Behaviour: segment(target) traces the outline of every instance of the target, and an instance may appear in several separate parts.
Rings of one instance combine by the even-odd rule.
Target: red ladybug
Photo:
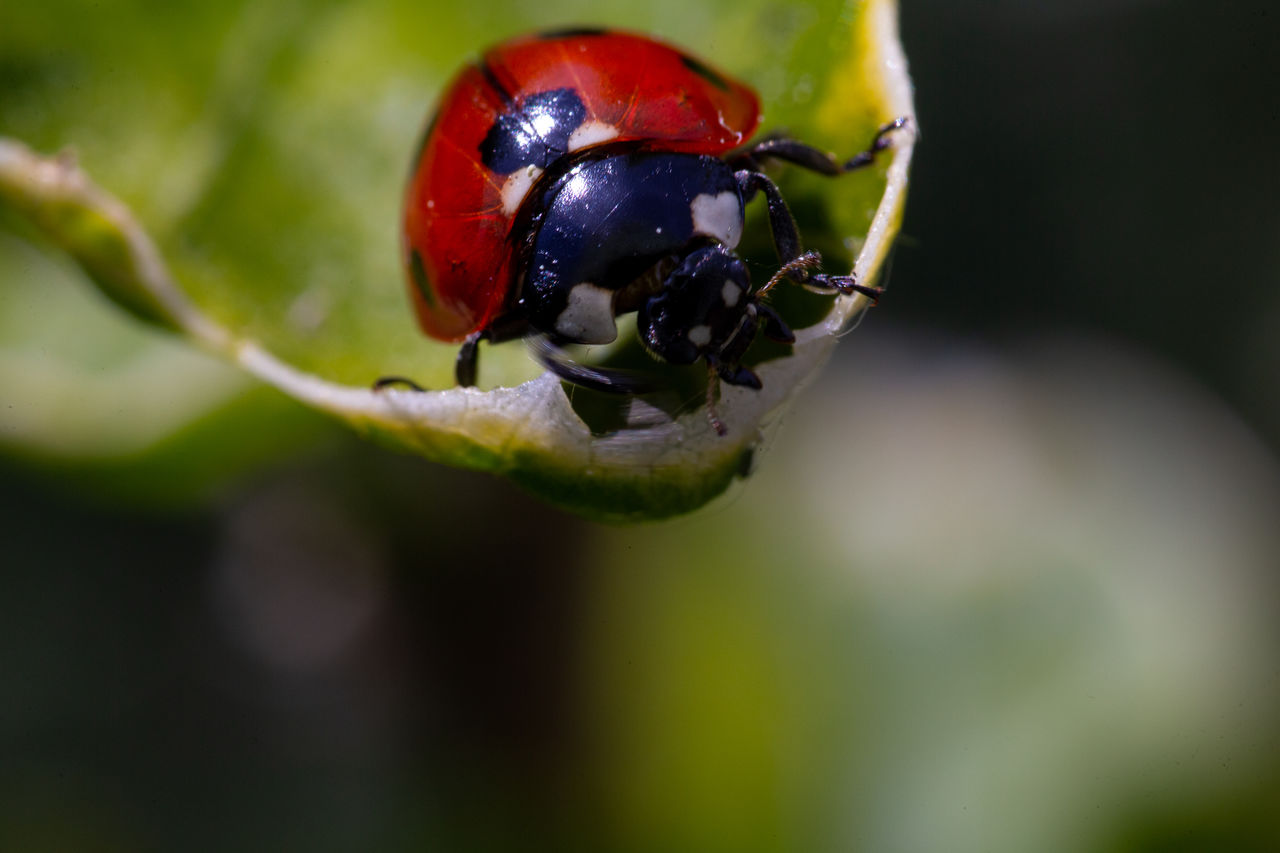
[[[654,357],[680,365],[704,359],[710,372],[709,404],[718,380],[759,389],[761,380],[740,361],[758,332],[785,343],[795,340],[784,320],[760,298],[783,277],[824,293],[880,293],[847,277],[822,274],[817,253],[803,253],[794,220],[776,187],[760,170],[760,162],[775,158],[830,176],[869,164],[903,118],[881,127],[868,150],[843,163],[796,140],[772,137],[741,148],[760,122],[759,100],[753,90],[660,41],[628,33],[575,29],[520,38],[498,45],[460,73],[446,90],[417,155],[405,200],[402,243],[411,294],[423,332],[442,341],[461,342],[455,377],[465,387],[475,382],[478,343],[529,337],[538,358],[565,381],[602,390],[638,393],[646,389],[633,375],[575,363],[561,347],[566,343],[603,344],[616,339],[615,316],[636,310],[640,341]],[[763,192],[782,268],[767,284],[753,289],[744,263],[733,253],[743,230],[745,204]],[[709,407],[712,424],[723,434],[723,426]],[[412,383],[392,376],[377,384]]]

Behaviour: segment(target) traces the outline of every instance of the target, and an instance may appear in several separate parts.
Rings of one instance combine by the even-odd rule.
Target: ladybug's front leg
[[[876,300],[881,294],[881,289],[858,284],[853,276],[838,276],[815,272],[821,266],[821,259],[817,252],[802,252],[800,238],[795,221],[779,190],[770,178],[759,172],[747,168],[734,173],[745,200],[750,200],[758,190],[765,195],[775,248],[783,265],[775,276],[756,293],[761,296],[783,279],[788,278],[800,284],[820,291],[846,294],[859,293]]]

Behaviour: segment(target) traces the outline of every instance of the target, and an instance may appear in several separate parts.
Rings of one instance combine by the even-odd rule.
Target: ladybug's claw
[[[844,295],[860,294],[870,299],[875,305],[884,292],[883,288],[858,284],[854,276],[832,276],[820,275],[814,277],[808,284],[821,288],[825,287],[836,290]]]
[[[908,116],[900,116],[895,119],[881,126],[876,132],[868,149],[855,155],[843,164],[843,171],[850,171],[868,165],[874,161],[876,154],[888,148],[892,144],[889,134],[906,126],[909,122]]]

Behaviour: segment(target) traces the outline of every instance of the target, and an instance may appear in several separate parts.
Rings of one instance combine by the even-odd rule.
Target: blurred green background
[[[149,849],[763,851],[1172,851],[1280,849],[1280,393],[1280,121],[1275,106],[1280,16],[1254,0],[1213,7],[1173,0],[958,4],[912,0],[901,11],[923,133],[889,293],[789,414],[750,479],[702,513],[658,525],[604,528],[548,509],[503,482],[382,451],[102,305],[16,222],[0,227],[0,445],[0,850]],[[349,294],[398,278],[393,255],[352,270],[290,236],[293,207],[225,186],[260,153],[321,133],[285,182],[319,181],[356,199],[413,144],[426,92],[464,56],[497,37],[532,26],[589,19],[659,30],[758,82],[783,116],[802,123],[804,93],[765,61],[831,28],[815,6],[762,3],[735,17],[722,7],[669,3],[605,13],[599,5],[293,3],[195,6],[131,2],[0,9],[0,129],[49,150],[73,141],[92,174],[170,236],[210,231],[220,240],[169,246],[194,287],[313,263],[318,294]],[[322,170],[352,150],[298,94],[340,76],[350,90],[315,92],[316,101],[369,111],[372,143],[342,169]],[[379,80],[345,43],[424,57]],[[348,228],[345,211],[310,210],[308,228]],[[328,305],[290,303],[298,330]],[[373,336],[387,327],[377,315],[344,333]],[[253,301],[225,307],[238,322],[255,323]],[[394,247],[393,224],[367,221],[365,229]],[[388,347],[422,347],[407,323]]]

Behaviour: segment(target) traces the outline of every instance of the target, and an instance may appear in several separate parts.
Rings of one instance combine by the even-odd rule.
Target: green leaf
[[[503,474],[554,502],[595,517],[638,520],[687,512],[716,496],[746,469],[763,431],[829,354],[837,333],[866,305],[861,298],[787,303],[787,317],[813,315],[790,354],[761,351],[762,392],[727,387],[719,405],[730,434],[717,437],[707,421],[698,371],[670,371],[671,396],[654,404],[569,390],[539,369],[518,343],[483,349],[480,390],[450,387],[455,348],[419,337],[407,305],[396,245],[401,181],[434,95],[457,66],[485,45],[520,31],[567,23],[554,3],[537,14],[514,2],[445,11],[430,4],[379,2],[353,6],[325,3],[198,4],[180,14],[139,7],[88,8],[56,1],[6,12],[15,24],[0,36],[0,133],[47,150],[74,143],[77,155],[41,156],[12,139],[0,144],[0,208],[9,220],[66,252],[108,298],[149,323],[177,331],[297,400],[341,419],[374,439],[446,463]],[[675,2],[611,10],[608,25],[659,33],[757,86],[766,106],[766,129],[785,128],[817,145],[847,154],[864,148],[878,124],[912,112],[910,86],[897,39],[895,2],[823,2],[811,4],[713,3],[693,8]],[[823,251],[830,269],[849,262],[862,282],[875,280],[901,219],[914,125],[873,168],[836,180],[784,172],[779,176],[809,245]],[[370,391],[374,378],[408,374],[435,392]],[[0,362],[32,346],[28,329],[24,346],[0,346]],[[744,251],[770,262],[758,236]],[[14,286],[40,300],[41,288],[24,279]],[[626,346],[589,354],[626,360]],[[113,417],[100,412],[81,412],[81,421]]]

